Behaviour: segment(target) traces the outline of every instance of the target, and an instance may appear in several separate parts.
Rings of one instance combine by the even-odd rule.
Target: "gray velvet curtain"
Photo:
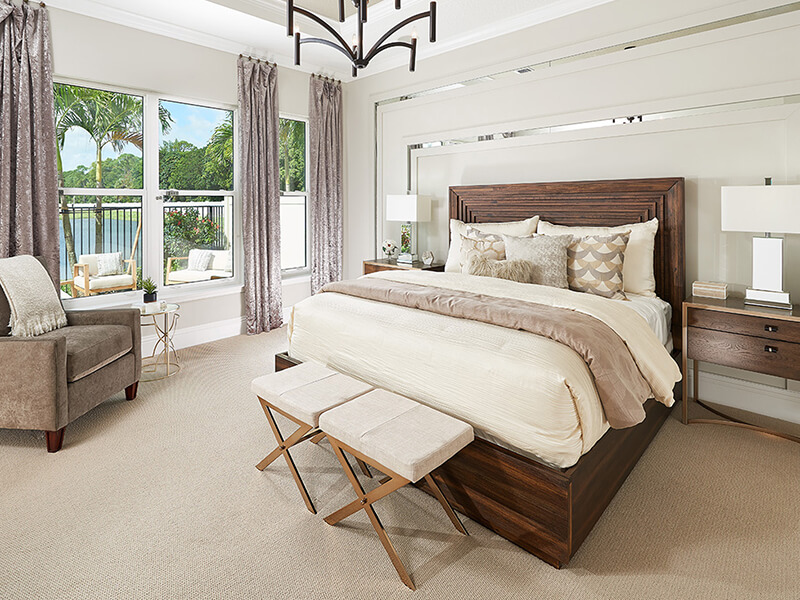
[[[238,64],[238,88],[240,115],[241,165],[243,216],[243,234],[245,261],[245,294],[247,333],[251,335],[271,330],[282,325],[282,302],[280,236],[279,145],[279,114],[278,109],[277,66],[240,58]]]
[[[313,75],[310,84],[310,104],[309,108],[310,124],[309,134],[310,140],[309,190],[311,225],[311,290],[314,294],[327,283],[340,280],[342,276],[343,250],[343,185],[342,166],[343,156],[342,89],[340,84]]]
[[[0,0],[0,258],[23,254],[40,255],[54,282],[59,282],[58,194],[53,86],[50,47],[50,27],[47,9],[32,4],[16,7],[7,0]]]

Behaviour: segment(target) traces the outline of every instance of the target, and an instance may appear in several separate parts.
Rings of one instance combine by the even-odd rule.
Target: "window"
[[[55,84],[57,155],[60,196],[59,200],[61,259],[60,271],[63,294],[75,296],[134,289],[138,287],[142,262],[143,132],[143,97],[71,85]],[[117,254],[119,262],[115,267],[103,266],[111,275],[103,281],[97,280],[87,286],[86,282],[98,274],[97,254]]]
[[[162,122],[159,150],[159,185],[163,201],[163,259],[166,285],[195,283],[233,277],[232,233],[233,221],[233,111],[162,100],[159,104],[159,115]]]
[[[202,106],[159,98],[156,94],[141,94],[61,83],[54,84],[58,161],[62,296],[80,297],[137,290],[144,276],[164,285],[230,280],[235,273],[233,252],[235,204],[234,183],[234,109]]]
[[[307,121],[290,118],[280,118],[279,151],[280,184],[281,196],[280,200],[281,218],[281,266],[284,271],[296,271],[308,269],[308,224],[307,175],[306,164],[307,160]]]

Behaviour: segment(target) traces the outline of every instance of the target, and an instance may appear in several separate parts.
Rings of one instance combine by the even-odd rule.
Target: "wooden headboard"
[[[681,348],[682,303],[685,298],[685,277],[684,178],[659,178],[573,182],[488,185],[450,187],[449,217],[469,223],[515,221],[538,215],[544,220],[560,225],[577,226],[615,226],[658,218],[659,228],[655,241],[654,263],[657,295],[673,306],[672,331],[675,350]]]

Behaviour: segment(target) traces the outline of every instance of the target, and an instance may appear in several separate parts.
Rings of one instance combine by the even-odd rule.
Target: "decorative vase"
[[[157,301],[157,291],[155,292],[149,293],[145,292],[143,298],[144,303],[152,303]]]
[[[385,239],[382,245],[382,249],[387,258],[392,259],[397,251],[397,245],[395,241],[390,239]]]

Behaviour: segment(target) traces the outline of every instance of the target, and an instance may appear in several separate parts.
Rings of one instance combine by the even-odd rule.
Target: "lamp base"
[[[762,290],[747,288],[744,303],[747,305],[790,310],[793,308],[790,299],[789,293],[781,291]]]

